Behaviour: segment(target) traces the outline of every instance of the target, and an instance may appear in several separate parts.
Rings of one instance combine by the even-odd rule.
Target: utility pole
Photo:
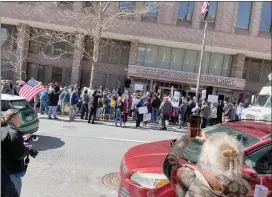
[[[204,30],[202,45],[200,60],[198,73],[197,86],[196,91],[195,102],[198,102],[199,94],[199,89],[201,78],[202,65],[203,61],[203,56],[205,49],[206,33],[208,21],[207,20],[208,11],[209,7],[209,3],[208,2],[204,2],[202,7],[201,12],[204,16],[205,25]]]

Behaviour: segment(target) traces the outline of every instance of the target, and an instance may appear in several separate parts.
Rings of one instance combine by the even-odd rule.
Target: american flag
[[[31,78],[27,83],[20,88],[19,92],[19,96],[25,97],[28,101],[31,101],[34,97],[45,89],[45,87],[41,85],[39,85],[38,81],[34,80],[36,79]]]
[[[203,19],[204,20],[206,20],[207,14],[208,16],[209,6],[209,2],[205,1],[202,6],[201,10],[201,14],[204,16]]]

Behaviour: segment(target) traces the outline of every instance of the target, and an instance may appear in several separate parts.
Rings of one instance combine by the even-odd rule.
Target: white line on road
[[[134,140],[126,139],[114,138],[100,137],[96,137],[94,138],[106,140],[120,141],[129,142],[144,143],[148,143],[151,141],[146,141]]]

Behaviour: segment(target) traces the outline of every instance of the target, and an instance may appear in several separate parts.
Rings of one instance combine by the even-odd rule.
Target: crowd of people
[[[238,104],[220,100],[217,102],[211,103],[204,99],[197,102],[191,97],[180,97],[180,102],[178,107],[173,107],[170,95],[166,95],[150,92],[142,92],[138,91],[132,92],[128,90],[122,91],[118,90],[111,90],[105,89],[101,86],[98,90],[91,90],[87,87],[79,88],[77,84],[62,88],[56,83],[52,83],[45,87],[47,88],[35,97],[34,96],[33,105],[37,113],[43,114],[46,113],[49,119],[58,119],[57,114],[60,113],[63,115],[68,114],[70,121],[74,121],[78,114],[81,119],[85,119],[89,123],[95,124],[95,120],[103,120],[114,121],[116,126],[125,127],[128,120],[135,120],[137,128],[144,126],[149,122],[158,122],[160,125],[160,129],[166,130],[169,123],[170,122],[174,124],[179,123],[179,128],[183,129],[185,123],[189,121],[189,117],[193,114],[201,115],[201,128],[204,128],[208,125],[212,125],[232,120],[240,120],[242,111],[245,107],[243,103]],[[4,80],[2,92],[7,93],[18,94],[18,90],[23,84],[23,82],[18,81],[14,87],[5,81]],[[146,106],[149,119],[143,114],[139,113],[139,108],[143,107]]]
[[[141,124],[146,125],[148,121],[156,121],[160,120],[161,129],[167,129],[167,121],[178,122],[181,129],[187,121],[191,114],[197,114],[201,116],[201,127],[204,128],[209,124],[213,125],[225,121],[239,119],[242,111],[244,107],[241,103],[237,106],[233,103],[219,101],[218,103],[209,103],[204,99],[197,103],[194,98],[189,98],[181,97],[179,107],[173,107],[170,96],[149,92],[142,93],[138,91],[131,94],[126,89],[123,94],[116,90],[104,90],[102,86],[97,90],[91,90],[85,87],[81,89],[76,85],[72,85],[68,87],[61,88],[55,83],[51,83],[38,95],[34,98],[33,103],[34,108],[42,114],[46,113],[49,119],[57,119],[57,111],[59,111],[64,115],[68,112],[71,121],[75,120],[78,111],[80,114],[80,118],[94,124],[96,120],[105,120],[114,121],[116,126],[124,127],[129,117],[136,120],[136,127],[140,127]],[[220,195],[229,196],[247,196],[251,189],[249,184],[243,179],[242,175],[243,153],[242,148],[236,139],[224,133],[214,135],[207,139],[203,130],[201,135],[194,138],[191,135],[190,124],[188,124],[186,134],[179,139],[174,143],[163,164],[163,171],[177,194],[188,194],[190,196],[217,196],[220,189]],[[22,123],[22,117],[18,110],[10,109],[5,113],[1,119],[1,164],[2,168],[1,173],[2,184],[1,186],[2,196],[9,197],[16,197],[20,196],[22,185],[22,178],[26,172],[31,150],[31,146],[26,142],[27,138],[18,129]],[[187,164],[181,166],[179,161],[184,150],[191,142],[196,140],[204,142],[197,166]],[[2,87],[2,92],[4,93],[19,94],[13,90],[20,88],[21,83],[16,84],[14,89],[5,83]],[[140,113],[140,107],[146,107],[146,113]],[[150,114],[150,120],[144,118],[145,114]],[[187,184],[189,187],[182,187]]]

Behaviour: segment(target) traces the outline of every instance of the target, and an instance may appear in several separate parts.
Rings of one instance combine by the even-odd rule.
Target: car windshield
[[[262,107],[266,104],[269,99],[270,95],[268,94],[263,94],[261,95],[262,94],[258,95],[257,99],[255,100],[254,105]]]
[[[271,108],[271,103],[272,97],[270,95],[270,97],[265,105],[266,108]]]
[[[219,133],[226,133],[236,138],[242,145],[245,148],[249,147],[256,143],[260,141],[259,139],[242,132],[238,131],[233,128],[222,125],[216,125],[214,126],[208,127],[204,129],[206,137],[207,138],[208,138],[213,135]],[[192,141],[190,145],[184,150],[183,157],[186,160],[192,163],[197,163],[198,161],[201,150],[203,143],[200,141]]]
[[[32,108],[29,102],[25,100],[2,100],[1,103],[1,111],[7,111],[9,109],[15,109],[19,110],[24,109],[30,109]]]

